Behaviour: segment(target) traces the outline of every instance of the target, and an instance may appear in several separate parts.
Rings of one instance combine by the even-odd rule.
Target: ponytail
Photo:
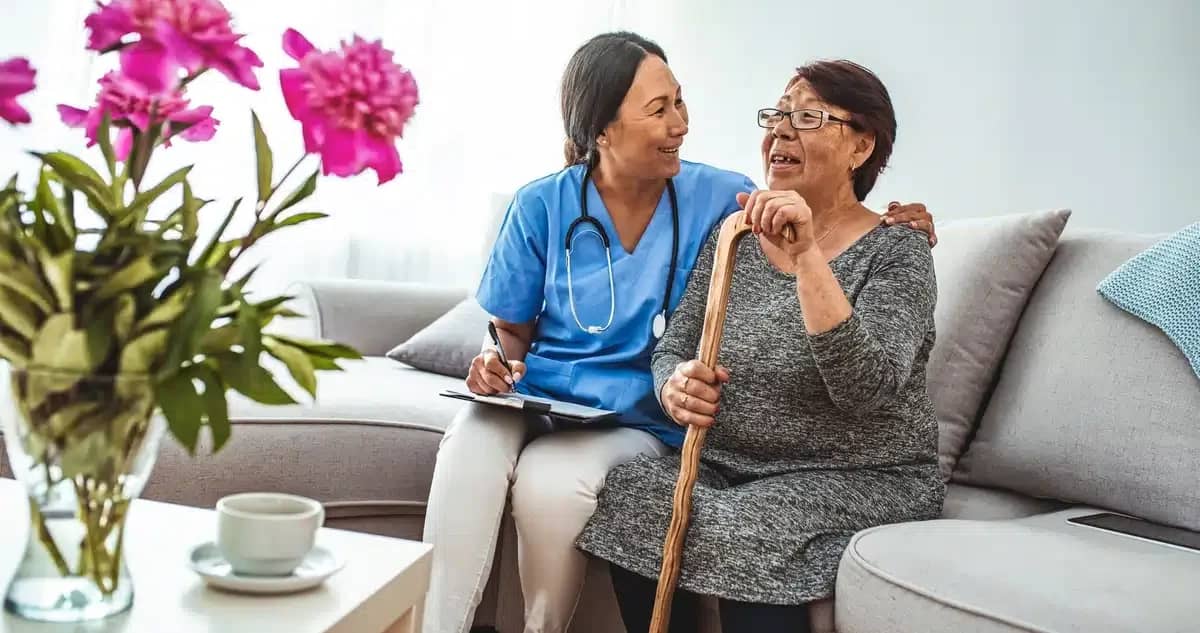
[[[564,154],[565,162],[567,167],[578,164],[585,163],[588,161],[588,152],[586,148],[580,146],[571,139],[567,138],[564,143]]]

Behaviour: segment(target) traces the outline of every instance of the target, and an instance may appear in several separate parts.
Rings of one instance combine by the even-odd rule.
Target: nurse
[[[475,393],[488,394],[513,390],[620,412],[618,427],[548,431],[538,419],[486,405],[467,405],[449,426],[439,449],[426,516],[424,539],[435,546],[425,625],[426,633],[467,632],[491,570],[501,519],[510,495],[518,542],[518,558],[527,632],[565,632],[582,589],[587,559],[573,544],[595,508],[596,496],[609,469],[639,455],[661,455],[682,445],[684,427],[669,422],[654,396],[649,357],[683,291],[699,251],[713,226],[738,208],[736,194],[756,189],[745,175],[680,160],[678,151],[688,131],[687,104],[659,46],[633,33],[611,33],[594,37],[577,51],[567,66],[562,83],[562,114],[567,136],[567,168],[522,186],[510,205],[476,295],[481,305],[492,317],[512,370],[506,369],[489,342],[472,363],[466,385]],[[912,222],[932,235],[932,219],[921,205],[893,206],[888,216],[895,221]]]

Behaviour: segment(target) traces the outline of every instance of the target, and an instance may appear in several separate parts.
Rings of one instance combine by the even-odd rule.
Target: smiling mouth
[[[793,166],[802,164],[801,161],[787,155],[779,153],[772,153],[770,157],[770,162],[771,166]]]
[[[674,148],[660,148],[660,152],[673,156],[678,155],[679,150],[678,146]]]

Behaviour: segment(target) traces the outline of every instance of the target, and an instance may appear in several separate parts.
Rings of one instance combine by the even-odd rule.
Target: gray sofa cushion
[[[1114,509],[1160,522],[1200,530],[1200,423],[1200,385],[1183,355],[1160,330],[1106,302],[1095,290],[1099,281],[1128,258],[1158,240],[1157,236],[1130,236],[1085,232],[1065,236],[1022,317],[994,394],[967,453],[961,458],[954,479],[965,483],[1006,488],[1034,496],[1056,498]]]
[[[1014,329],[1030,293],[1051,257],[1070,214],[1066,209],[1046,212],[991,217],[953,222],[939,229],[939,246],[933,250],[939,291],[935,315],[937,339],[928,364],[928,387],[939,422],[939,464],[944,478],[949,479],[954,464],[965,448]]]
[[[387,353],[387,357],[427,371],[458,378],[466,378],[472,359],[480,352],[482,343],[487,337],[487,324],[490,318],[474,298],[467,298],[460,302],[448,312]]]
[[[1200,556],[1167,546],[1068,523],[1066,518],[1092,512],[1083,507],[1016,520],[996,521],[943,520],[883,526],[861,532],[853,537],[840,564],[836,590],[836,620],[839,633],[1008,633],[1018,631],[1101,633],[1185,632],[1196,627],[1195,588],[1200,585]]]
[[[947,485],[943,507],[942,518],[953,519],[991,520],[1022,518],[1057,510],[1067,505],[1060,501],[1035,498],[1009,491],[951,483]]]

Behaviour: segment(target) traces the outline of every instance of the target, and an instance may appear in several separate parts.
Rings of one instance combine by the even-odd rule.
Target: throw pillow
[[[948,480],[974,429],[979,414],[1026,302],[1051,258],[1070,215],[1069,209],[998,216],[952,222],[938,229],[939,243],[933,250],[938,286],[938,297],[935,312],[937,339],[930,357],[927,372],[929,391],[939,423],[939,465],[943,478]]]
[[[459,303],[442,316],[387,353],[387,357],[402,362],[419,369],[453,377],[466,378],[471,360],[480,352],[487,333],[487,323],[490,317],[472,296]]]

